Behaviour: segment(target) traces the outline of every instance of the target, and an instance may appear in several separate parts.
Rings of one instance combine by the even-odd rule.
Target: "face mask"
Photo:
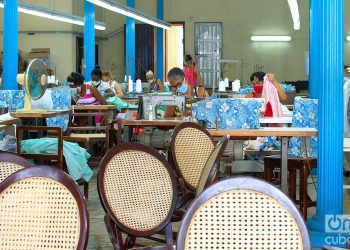
[[[78,93],[82,92],[81,91],[81,87],[80,86],[76,88]]]
[[[177,90],[176,90],[179,94],[183,95],[186,94],[188,88],[187,84],[184,83],[180,86],[182,87],[177,88]]]
[[[147,79],[148,83],[153,83],[154,80],[152,79],[148,80]]]
[[[96,82],[98,81],[91,81],[91,84],[96,87],[100,84],[101,81]]]
[[[102,81],[103,84],[109,84],[109,81]]]

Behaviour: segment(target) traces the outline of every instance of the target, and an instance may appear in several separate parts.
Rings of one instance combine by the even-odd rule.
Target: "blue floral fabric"
[[[71,105],[71,96],[72,90],[70,89],[63,89],[65,90],[59,89],[52,89],[51,92],[51,96],[53,104],[53,110],[66,110],[70,109]],[[60,127],[65,131],[67,130],[69,121],[69,114],[64,114],[66,115],[60,115],[50,118],[46,118],[47,126],[52,127]]]
[[[285,93],[295,92],[296,90],[295,86],[294,86],[290,84],[281,83],[279,84],[281,88],[282,88]]]
[[[2,103],[0,107],[8,107],[10,111],[24,108],[24,101],[25,91],[23,90],[3,90],[1,91],[0,92],[0,100]]]
[[[193,108],[192,109],[192,113],[194,118],[199,121],[203,121],[207,122],[210,127],[212,127],[216,125],[216,119],[218,115],[216,105],[217,99],[208,99],[201,101],[197,102]]]
[[[255,129],[260,128],[259,115],[259,110],[261,107],[261,103],[256,100],[246,99],[237,99],[231,98],[233,99],[217,99],[216,106],[218,111],[219,121],[219,129],[225,129],[229,130],[234,129]]]
[[[318,101],[319,100],[315,99],[295,98],[293,114],[292,123],[292,127],[309,128],[318,128]],[[288,152],[289,154],[297,157],[306,156],[302,149],[301,141],[302,141],[300,137],[292,137],[289,142],[289,148]],[[308,157],[317,157],[317,152],[318,144],[317,137],[311,137],[308,145],[306,145],[308,152]]]

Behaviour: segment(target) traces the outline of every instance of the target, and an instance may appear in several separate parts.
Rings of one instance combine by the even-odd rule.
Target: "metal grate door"
[[[206,87],[212,87],[214,84],[216,87],[220,79],[221,71],[220,66],[216,61],[221,60],[222,56],[222,23],[195,23],[195,48],[196,62],[199,68],[203,78]]]

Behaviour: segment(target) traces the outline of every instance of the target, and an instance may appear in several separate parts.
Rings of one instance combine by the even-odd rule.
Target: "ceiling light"
[[[56,10],[49,9],[34,5],[25,3],[18,3],[18,11],[22,13],[33,15],[50,19],[68,23],[84,26],[84,20],[82,17],[55,11]],[[106,28],[106,24],[101,22],[95,22],[95,26],[94,24],[95,29],[100,30],[105,30]],[[0,0],[0,8],[4,8],[4,0]]]
[[[125,5],[121,4],[116,1],[110,0],[86,0],[89,1],[89,2],[101,7],[118,13],[140,21],[151,25],[154,26],[165,29],[168,29],[172,28],[170,24],[162,20],[153,17],[129,7]]]
[[[287,42],[291,41],[291,37],[289,36],[251,36],[251,41],[262,42]]]
[[[298,4],[298,0],[288,0],[288,2],[290,9],[294,25],[294,29],[296,30],[299,30],[300,28],[300,17]]]
[[[346,39],[348,41],[350,41],[350,36],[347,36]]]

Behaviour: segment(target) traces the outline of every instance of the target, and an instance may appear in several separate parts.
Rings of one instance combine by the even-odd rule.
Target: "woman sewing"
[[[183,70],[179,68],[175,67],[174,66],[168,73],[167,77],[171,87],[176,94],[179,95],[183,95],[187,97],[191,97],[192,96],[188,94],[188,85],[184,82],[185,80],[185,74]],[[168,106],[165,112],[164,117],[165,118],[177,117],[182,115],[184,114],[180,113],[177,106]]]
[[[280,101],[286,101],[286,95],[282,88],[279,85],[275,78],[274,74],[270,73],[265,74],[264,72],[256,72],[251,75],[250,79],[253,85],[254,91],[246,95],[246,98],[264,98],[266,102],[266,107],[264,115],[266,117],[281,116],[276,112],[281,113],[280,105]],[[266,86],[263,85],[265,81]]]
[[[149,88],[149,92],[164,92],[164,86],[161,80],[157,79],[154,77],[154,73],[150,70],[146,73],[146,79],[149,84],[150,84]]]
[[[115,94],[111,88],[109,84],[102,81],[102,72],[100,69],[100,67],[96,66],[91,72],[91,82],[87,82],[87,84],[91,84],[93,86],[100,92],[102,96],[106,99],[109,97],[111,97],[115,96]]]
[[[111,73],[108,71],[106,71],[102,73],[102,83],[104,84],[108,84],[115,95],[116,96],[120,98],[123,98],[123,92],[119,85],[119,83],[113,80],[112,77]],[[111,97],[113,97],[112,95]]]
[[[204,82],[199,69],[195,63],[191,55],[187,54],[184,59],[184,66],[183,70],[185,75],[187,84],[188,86],[187,95],[191,95],[192,97],[193,92],[196,91],[196,87],[204,87]]]

